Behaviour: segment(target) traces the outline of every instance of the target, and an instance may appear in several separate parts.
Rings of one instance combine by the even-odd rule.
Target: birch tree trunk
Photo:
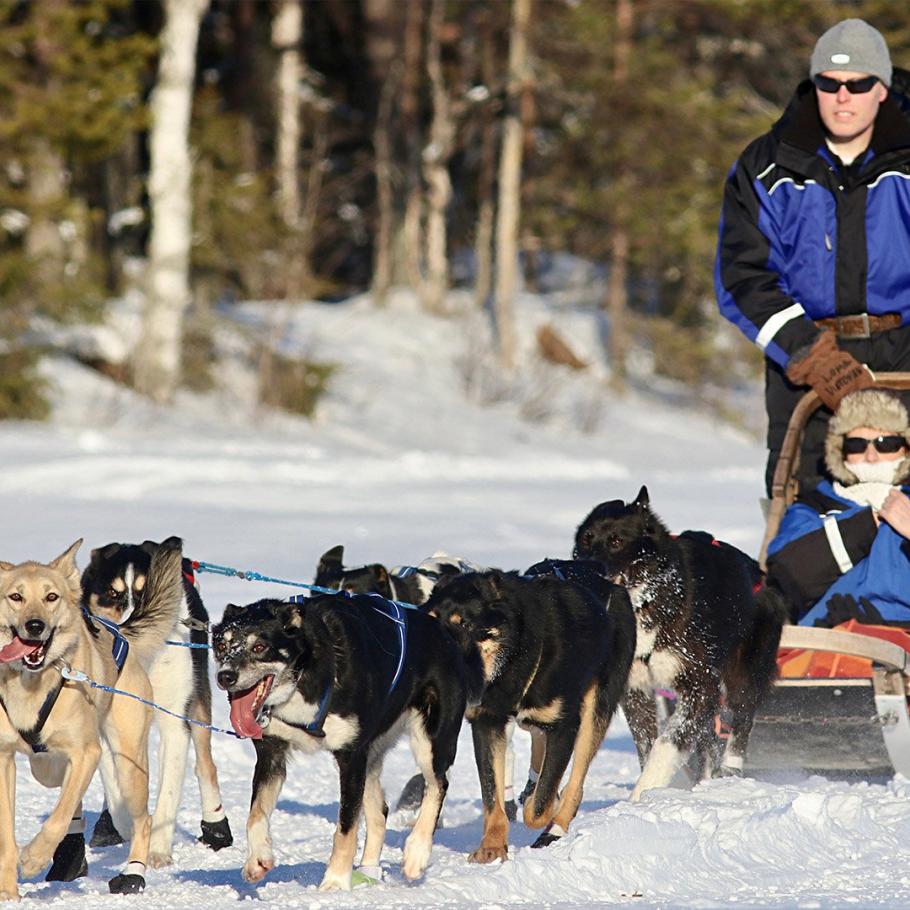
[[[193,94],[196,52],[201,19],[210,0],[164,0],[165,20],[161,35],[161,48],[157,81],[150,100],[151,115],[149,192],[151,213],[146,309],[144,314],[142,340],[136,353],[135,374],[136,389],[163,404],[172,400],[179,380],[183,318],[190,299],[188,274],[191,240],[191,218],[189,126]]]
[[[455,129],[451,101],[444,82],[441,59],[440,34],[444,22],[445,0],[433,0],[428,25],[427,72],[430,80],[433,110],[428,143],[423,152],[423,173],[427,188],[426,244],[426,273],[424,305],[430,312],[442,312],[449,283],[447,248],[446,210],[451,199],[452,189],[448,166],[454,140]]]
[[[303,37],[304,20],[301,0],[280,0],[272,22],[272,45],[280,54],[276,82],[277,131],[276,140],[276,195],[280,214],[287,231],[283,244],[286,267],[285,295],[289,298],[296,298],[308,291],[312,285],[308,246],[303,237],[303,217],[300,187],[300,149],[302,126],[300,87],[303,74],[303,65],[300,49]]]
[[[65,246],[59,225],[66,199],[65,166],[61,156],[43,137],[34,137],[29,144],[28,171],[28,193],[32,214],[32,218],[25,237],[25,249],[42,284],[48,288],[59,286],[64,274]]]
[[[393,236],[395,213],[392,145],[391,138],[392,103],[397,83],[396,68],[392,68],[386,77],[383,85],[374,133],[374,149],[377,203],[377,225],[373,256],[372,295],[374,304],[380,308],[386,305],[392,280]]]
[[[279,210],[285,225],[292,230],[299,227],[301,205],[299,185],[299,150],[301,131],[300,100],[299,92],[302,70],[299,50],[303,34],[302,6],[300,0],[281,0],[272,23],[272,45],[280,55],[276,84],[278,124],[276,142],[276,179]]]
[[[527,78],[527,39],[532,0],[513,0],[506,107],[499,173],[499,200],[496,229],[496,268],[494,298],[494,306],[500,363],[508,370],[515,366],[516,348],[514,317],[514,304],[517,264],[523,134],[520,106],[522,89]]]
[[[402,240],[397,247],[403,250],[404,272],[410,284],[420,296],[423,281],[421,244],[422,228],[422,197],[420,166],[421,133],[419,123],[418,87],[420,80],[420,63],[423,46],[422,31],[424,14],[421,0],[407,0],[404,40],[404,66],[402,77],[400,110],[406,150],[405,174],[406,194],[405,214],[402,229]]]
[[[629,194],[619,168],[617,177],[618,203],[613,206],[613,224],[610,236],[610,273],[604,306],[608,319],[607,354],[611,372],[611,386],[621,393],[626,387],[626,353],[629,344],[627,287],[630,245],[628,227],[624,213]],[[614,92],[621,98],[628,84],[628,63],[631,50],[633,23],[633,11],[632,0],[617,0],[616,13],[616,29],[613,76]]]
[[[492,100],[488,99],[484,106],[481,117],[481,146],[477,193],[478,197],[478,214],[475,233],[475,289],[474,296],[476,307],[481,308],[486,305],[492,285],[493,253],[492,245],[495,207],[493,198],[496,160],[495,135],[495,119]],[[495,78],[495,53],[491,18],[488,12],[481,23],[481,68],[484,85],[490,90]]]
[[[395,96],[399,86],[401,66],[395,61],[399,50],[397,36],[401,23],[398,13],[398,0],[365,0],[363,10],[367,24],[366,47],[374,84],[381,86],[376,111],[372,135],[373,140],[377,219],[373,249],[373,261],[371,291],[374,304],[381,307],[386,304],[392,281],[393,257],[393,241],[396,217],[394,193],[393,112]]]
[[[60,222],[66,202],[65,164],[61,155],[44,136],[35,135],[28,141],[27,182],[31,220],[25,236],[25,250],[42,285],[48,289],[59,288],[64,276],[65,256],[65,245],[60,229]],[[36,32],[34,42],[35,63],[39,72],[50,70],[50,61],[59,51],[59,37],[54,34],[54,23],[59,20],[63,0],[50,0],[34,10]],[[46,89],[53,93],[56,84],[48,75]]]

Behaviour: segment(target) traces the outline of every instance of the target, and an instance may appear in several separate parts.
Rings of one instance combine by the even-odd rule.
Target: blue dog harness
[[[387,694],[387,698],[394,692],[402,673],[407,651],[406,637],[407,625],[406,613],[397,602],[388,600],[379,594],[370,593],[357,596],[371,597],[374,601],[371,608],[396,624],[399,640],[399,660]],[[321,696],[316,715],[310,723],[303,725],[291,724],[286,721],[282,722],[302,730],[312,736],[324,739],[323,725],[328,712],[328,704],[332,689],[331,679]],[[303,603],[308,599],[308,595],[294,595],[289,598],[290,603]],[[342,596],[349,598],[356,595],[347,592],[338,592]]]
[[[112,636],[112,657],[117,668],[118,674],[121,672],[129,651],[129,643],[125,637],[121,633],[118,625],[112,621],[97,616],[93,614],[84,607],[83,612],[89,624],[98,623],[108,631]]]

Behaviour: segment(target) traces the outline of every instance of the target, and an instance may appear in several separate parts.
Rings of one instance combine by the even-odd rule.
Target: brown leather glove
[[[786,370],[787,378],[796,385],[810,385],[828,408],[834,411],[844,396],[856,391],[873,386],[874,382],[871,372],[851,355],[837,347],[836,338],[833,332],[824,330],[805,353],[798,353],[790,362]]]

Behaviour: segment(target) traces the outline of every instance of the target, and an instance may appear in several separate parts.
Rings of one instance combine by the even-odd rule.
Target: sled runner
[[[910,776],[910,721],[907,698],[910,687],[910,632],[894,626],[868,625],[851,620],[832,629],[785,625],[778,653],[779,680],[757,709],[744,771],[749,776],[769,778],[798,770],[837,779],[887,780],[896,772]],[[797,496],[799,458],[806,421],[822,403],[812,390],[801,399],[791,418],[772,483],[772,497],[759,561],[764,569],[768,546],[777,533],[785,511]],[[900,391],[910,389],[910,373],[879,373],[875,386]]]

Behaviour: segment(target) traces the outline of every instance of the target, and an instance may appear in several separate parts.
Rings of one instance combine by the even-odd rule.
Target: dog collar
[[[306,733],[316,738],[325,738],[325,733],[323,729],[324,722],[328,712],[328,705],[332,689],[332,680],[330,679],[320,699],[315,718],[307,724],[298,724],[281,718],[282,723]],[[259,725],[264,728],[268,726],[272,713],[271,707],[266,707],[259,717]]]

